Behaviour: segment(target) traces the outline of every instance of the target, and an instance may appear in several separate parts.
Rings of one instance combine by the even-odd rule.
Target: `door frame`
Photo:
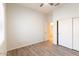
[[[57,19],[57,45],[59,45],[59,21]]]

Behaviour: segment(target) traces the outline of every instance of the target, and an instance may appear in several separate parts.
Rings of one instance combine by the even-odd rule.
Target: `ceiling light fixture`
[[[44,3],[46,4],[42,3],[41,3],[40,7],[43,7],[41,6],[49,4],[51,6],[57,6],[61,4],[59,3]]]

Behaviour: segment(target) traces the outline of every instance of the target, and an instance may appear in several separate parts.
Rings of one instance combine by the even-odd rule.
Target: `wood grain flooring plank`
[[[49,43],[51,42],[46,41],[44,42],[42,42],[28,46],[23,47],[21,48],[15,49],[7,52],[7,56],[79,56],[79,51],[76,51],[62,46],[51,44]]]

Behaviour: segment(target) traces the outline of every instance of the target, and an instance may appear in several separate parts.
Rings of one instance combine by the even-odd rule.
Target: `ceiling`
[[[22,3],[19,5],[30,8],[37,11],[41,12],[46,14],[51,12],[53,10],[61,5],[61,3],[59,6],[55,7],[56,6],[51,6],[47,3],[46,3],[41,7],[40,8],[41,3]]]

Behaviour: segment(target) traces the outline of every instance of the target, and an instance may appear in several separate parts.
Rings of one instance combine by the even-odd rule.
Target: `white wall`
[[[44,27],[46,20],[46,16],[40,13],[30,9],[23,7],[20,6],[16,4],[7,4],[7,15],[6,13],[7,17],[7,39],[8,45],[7,43],[8,48],[6,49],[10,50],[18,48],[29,45],[40,42],[47,40],[46,38],[45,40],[44,33],[45,32],[44,29],[45,31]]]
[[[4,15],[5,11],[5,5],[1,3],[0,4],[0,55],[6,55],[6,46],[5,33],[5,13]]]
[[[57,27],[56,22],[57,20],[69,18],[75,17],[79,17],[79,4],[68,4],[70,5],[65,5],[58,8],[57,8],[53,11],[51,17],[52,15],[51,20],[53,21],[54,25],[53,31],[54,33],[54,41],[53,39],[55,45],[57,42],[57,36],[56,27],[57,29],[56,25]]]

